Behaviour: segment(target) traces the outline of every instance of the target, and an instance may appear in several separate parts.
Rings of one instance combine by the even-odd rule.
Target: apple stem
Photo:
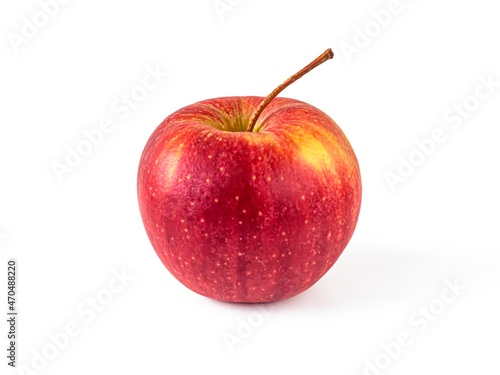
[[[249,132],[253,132],[257,121],[259,117],[269,103],[287,87],[294,82],[312,70],[326,61],[333,58],[334,54],[332,49],[327,49],[325,52],[308,65],[298,72],[289,78],[264,99],[256,110],[251,117],[249,123],[247,130]]]

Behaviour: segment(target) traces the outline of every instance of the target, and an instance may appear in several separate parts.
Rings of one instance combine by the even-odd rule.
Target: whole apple
[[[279,88],[268,97],[228,97],[206,100],[185,107],[168,116],[152,134],[143,151],[138,174],[138,195],[140,210],[147,234],[158,256],[170,272],[185,286],[200,294],[217,300],[233,302],[270,302],[286,299],[305,291],[320,279],[333,265],[349,242],[357,223],[361,200],[361,175],[356,157],[344,133],[329,116],[311,105],[294,99],[276,98]],[[304,70],[292,78],[292,82],[304,74]]]

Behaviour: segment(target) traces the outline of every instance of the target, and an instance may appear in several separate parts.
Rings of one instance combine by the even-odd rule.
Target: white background
[[[383,27],[373,14],[392,10],[388,1],[307,1],[221,0],[231,8],[220,16],[211,0],[73,1],[60,6],[45,23],[38,1],[1,2],[0,13],[2,40],[0,47],[0,201],[1,315],[7,308],[6,264],[8,258],[18,258],[18,364],[30,369],[37,352],[51,355],[42,371],[18,373],[75,374],[273,374],[442,374],[499,373],[500,327],[499,181],[500,87],[479,89],[482,99],[473,99],[481,79],[500,82],[499,4],[491,0],[459,1],[403,0]],[[288,88],[282,95],[302,100],[324,110],[342,127],[358,157],[363,177],[363,199],[358,227],[344,254],[324,278],[302,295],[270,306],[271,313],[264,314],[254,305],[223,304],[197,295],[178,283],[161,264],[148,240],[140,218],[136,196],[136,173],[140,155],[149,135],[165,117],[180,107],[208,98],[233,95],[265,95],[329,47],[333,47],[336,57]],[[94,129],[107,117],[115,128],[59,182],[52,163],[64,163],[68,147],[75,149],[85,138],[82,131]],[[112,103],[139,86],[150,68],[170,73],[126,117],[111,109]],[[122,271],[133,277],[95,316],[86,315],[88,298],[109,296],[108,285]],[[397,174],[401,156],[407,160],[412,153],[421,163],[391,190],[386,178],[388,172]],[[447,139],[420,161],[416,141],[426,139],[440,127]],[[79,332],[54,353],[49,334],[58,334],[72,321]],[[23,38],[24,17],[43,26],[16,48],[13,34]],[[447,122],[442,116],[465,102],[468,109],[460,123]],[[7,324],[1,332],[1,373],[17,373],[6,366]],[[412,343],[398,351],[392,344],[405,331]],[[456,282],[463,286],[451,302],[447,284]],[[223,337],[240,334],[241,341],[230,348]],[[384,352],[384,344],[394,348],[393,359]],[[241,330],[245,324],[255,325],[249,333]],[[354,54],[346,53],[347,44],[356,49]],[[359,33],[367,28],[368,43]],[[430,316],[419,315],[431,305]]]

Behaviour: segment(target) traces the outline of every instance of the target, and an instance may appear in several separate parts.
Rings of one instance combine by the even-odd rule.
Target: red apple
[[[185,286],[200,294],[217,300],[235,302],[272,302],[295,296],[312,286],[331,268],[349,242],[357,223],[361,200],[361,178],[357,159],[346,137],[336,123],[325,113],[306,103],[293,99],[275,98],[281,90],[310,70],[333,56],[329,49],[312,63],[287,81],[268,97],[228,97],[206,100],[185,107],[168,116],[152,134],[143,152],[138,172],[138,195],[141,214],[150,241],[164,265]]]

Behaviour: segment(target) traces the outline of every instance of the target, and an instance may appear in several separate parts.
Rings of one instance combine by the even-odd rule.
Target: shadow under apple
[[[414,300],[418,302],[429,297],[430,291],[438,290],[444,279],[452,276],[453,262],[448,259],[445,254],[410,247],[406,248],[386,247],[361,248],[358,246],[348,247],[325,276],[309,289],[299,295],[286,300],[272,303],[277,311],[315,311],[319,313],[333,311],[366,308],[379,305],[387,308],[399,305],[405,300]],[[243,313],[252,311],[267,304],[228,303],[215,301],[214,302]]]

